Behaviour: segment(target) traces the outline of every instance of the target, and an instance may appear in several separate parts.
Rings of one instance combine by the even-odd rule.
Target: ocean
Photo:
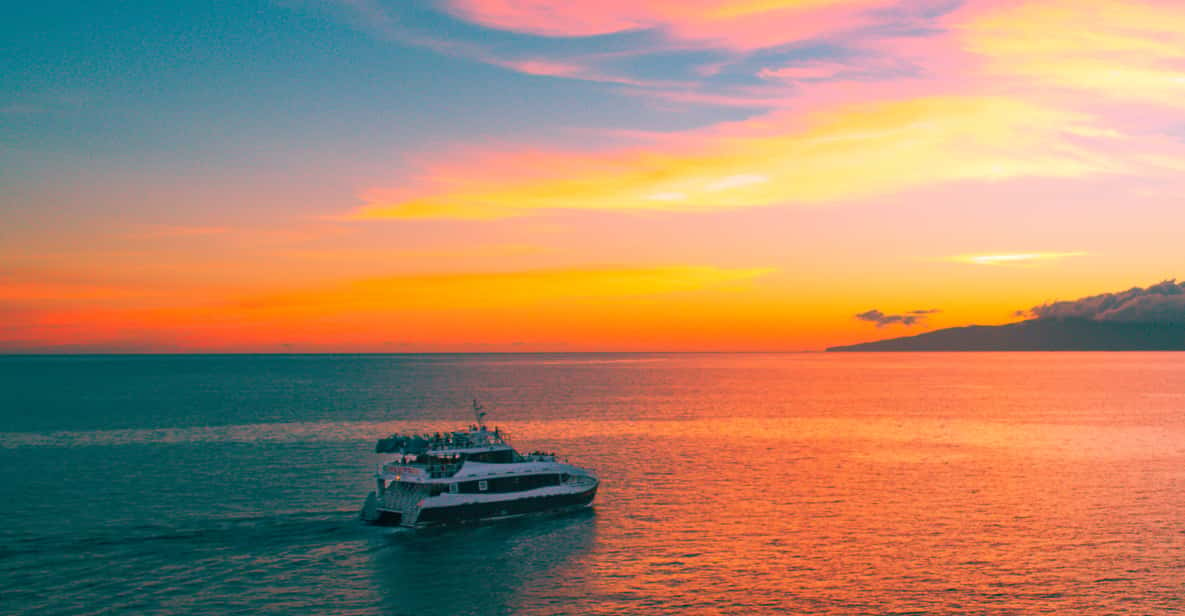
[[[407,616],[525,614],[1164,614],[1185,612],[1185,353],[641,354],[108,356],[0,357],[0,614],[398,614]],[[374,440],[395,431],[440,431],[467,426],[474,397],[521,450],[550,450],[597,472],[603,484],[592,509],[457,528],[414,531],[361,525],[355,516],[374,480]]]

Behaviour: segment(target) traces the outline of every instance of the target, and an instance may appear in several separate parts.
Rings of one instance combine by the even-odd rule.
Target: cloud
[[[832,78],[851,69],[847,64],[834,61],[821,61],[815,60],[778,68],[765,68],[758,73],[759,77],[769,80],[805,81],[809,80],[823,80]]]
[[[1124,292],[1100,294],[1069,301],[1054,302],[1033,307],[1022,315],[1045,319],[1058,318],[1077,318],[1101,321],[1149,323],[1185,323],[1185,282],[1179,283],[1174,280],[1167,280],[1145,288],[1135,287]]]
[[[440,0],[427,9],[389,0],[336,0],[334,4],[351,24],[379,37],[529,74],[619,84],[632,93],[658,100],[704,105],[779,107],[806,94],[801,85],[924,77],[933,92],[953,93],[971,88],[1035,93],[1037,99],[1048,99],[1050,86],[1078,97],[1084,90],[1107,99],[1181,107],[1185,98],[1185,86],[1180,67],[1185,57],[1185,6],[1165,0],[1040,0],[681,0],[601,0],[595,3],[566,0]],[[772,88],[752,88],[759,81]]]
[[[705,186],[705,190],[712,191],[717,191],[726,190],[768,182],[769,178],[763,175],[751,174],[739,174],[741,175],[730,176],[710,183]]]
[[[1047,108],[1018,99],[980,96],[934,96],[849,105],[805,115],[797,111],[774,112],[748,120],[672,136],[655,137],[648,146],[595,153],[504,148],[467,157],[453,155],[436,163],[427,163],[421,181],[402,182],[398,189],[373,188],[363,192],[364,205],[348,216],[357,219],[489,219],[519,216],[545,210],[635,210],[706,211],[771,205],[824,203],[885,194],[938,183],[973,180],[994,181],[1022,177],[1069,178],[1142,169],[1154,164],[1144,157],[1113,152],[1110,137],[1100,137],[1090,116]],[[1185,145],[1176,144],[1176,152],[1185,152]]]
[[[345,216],[354,219],[499,219],[556,210],[701,211],[775,205],[832,203],[892,194],[942,183],[1122,175],[1156,180],[1185,172],[1185,145],[1180,138],[1180,110],[1185,100],[1185,5],[1165,0],[689,0],[606,0],[594,3],[553,0],[439,0],[424,6],[387,0],[335,0],[354,25],[380,37],[535,76],[593,81],[605,95],[637,97],[639,104],[693,114],[702,125],[755,112],[745,121],[644,140],[607,153],[561,147],[533,152],[528,145],[502,144],[472,158],[416,153],[423,170],[358,187],[361,205]],[[973,255],[979,265],[1030,264],[1060,256]],[[725,178],[759,178],[767,181],[735,184]]]
[[[600,0],[596,2],[574,2],[570,0],[448,0],[445,5],[447,11],[459,18],[491,28],[548,37],[584,37],[611,34],[634,30],[655,30],[671,40],[737,49],[754,49],[774,46],[839,30],[849,30],[883,20],[887,14],[874,11],[899,5],[898,0],[768,0],[739,2],[732,0],[684,0],[677,2],[649,0]]]
[[[1077,252],[1037,252],[993,254],[961,255],[947,258],[951,261],[979,265],[1031,265],[1043,261],[1054,260],[1072,257],[1085,256],[1089,253],[1079,251]]]
[[[940,312],[938,309],[916,310],[897,315],[888,315],[879,310],[874,309],[855,315],[857,319],[870,322],[875,323],[877,327],[882,327],[887,325],[898,324],[909,326],[922,323],[928,315]]]
[[[441,0],[430,8],[389,0],[335,0],[328,5],[338,18],[380,39],[427,48],[446,55],[481,62],[528,74],[614,84],[620,91],[644,97],[659,104],[674,103],[702,106],[784,107],[797,93],[794,66],[832,61],[848,69],[819,73],[811,80],[854,81],[901,76],[903,63],[895,60],[878,42],[903,37],[933,36],[939,16],[955,7],[954,0],[655,0],[603,0],[594,3],[551,0]]]
[[[1117,100],[1157,104],[1178,107],[1185,105],[1185,74],[1180,66],[1185,59],[1185,7],[1180,2],[1111,0],[1050,0],[1044,2],[980,4],[968,10],[965,22],[954,27],[962,33],[963,47],[982,58],[987,75],[996,78],[1015,77]]]
[[[877,81],[914,76],[920,69],[913,63],[895,55],[889,50],[874,51],[849,48],[845,52],[834,57],[820,58],[791,58],[779,66],[768,66],[759,70],[755,75],[761,79],[767,81],[809,85],[819,83],[843,81]]]

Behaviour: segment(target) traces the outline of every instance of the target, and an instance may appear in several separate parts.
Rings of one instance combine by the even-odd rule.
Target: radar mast
[[[485,430],[484,417],[487,413],[483,409],[483,408],[475,398],[473,401],[473,412],[474,412],[478,428],[484,431]]]

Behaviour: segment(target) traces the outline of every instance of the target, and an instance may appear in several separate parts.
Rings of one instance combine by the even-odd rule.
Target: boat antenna
[[[473,401],[473,409],[476,419],[478,427],[484,428],[484,417],[487,413],[483,409],[483,408],[475,398]]]

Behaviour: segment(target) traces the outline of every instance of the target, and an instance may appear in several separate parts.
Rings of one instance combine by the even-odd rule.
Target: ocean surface
[[[9,614],[668,614],[1162,614],[1185,612],[1185,353],[969,353],[965,354],[371,355],[0,357],[0,613]],[[474,397],[521,450],[553,450],[599,473],[603,485],[593,508],[580,512],[429,532],[361,526],[355,515],[373,482],[373,440],[394,431],[453,429],[468,424]]]

